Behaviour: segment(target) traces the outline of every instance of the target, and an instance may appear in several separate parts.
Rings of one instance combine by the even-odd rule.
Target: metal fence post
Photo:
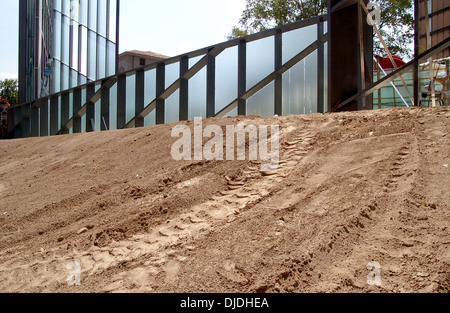
[[[211,55],[208,52],[207,59],[207,83],[206,81],[207,88],[207,99],[206,103],[207,107],[206,110],[207,118],[216,116],[215,115],[215,80],[216,64],[215,56]]]
[[[86,92],[86,132],[91,132],[95,131],[95,125],[91,122],[95,120],[95,103],[92,102],[91,99],[95,94],[95,83],[90,83],[92,84],[87,85]]]
[[[62,93],[61,98],[61,127],[64,127],[64,126],[69,120],[69,105],[70,99],[69,101],[70,94],[68,93]],[[60,133],[63,134],[67,134],[69,133],[69,129],[63,129],[61,128]]]
[[[51,136],[56,135],[59,130],[59,95],[55,95],[50,97],[50,134]]]
[[[420,37],[419,39],[420,31],[420,15],[419,0],[414,0],[414,27],[415,31],[414,36],[414,71],[413,78],[414,106],[420,106],[419,97],[420,90],[419,73],[419,61],[418,57],[420,52]]]
[[[246,83],[247,67],[246,56],[247,44],[245,40],[240,40],[238,44],[238,115],[246,115],[246,100],[241,97],[247,92]]]
[[[108,86],[104,86],[104,85],[106,81],[102,81],[101,100],[101,112],[100,129],[101,131],[105,131],[110,129],[110,89]]]
[[[142,117],[137,117],[138,114],[141,113],[144,108],[145,93],[145,73],[143,69],[140,69],[136,71],[135,91],[135,112],[134,116],[136,116],[135,121],[135,127],[143,127],[144,125],[144,118]]]
[[[40,135],[41,137],[48,136],[49,134],[49,108],[48,99],[43,99],[42,101],[41,99],[40,110]]]
[[[78,113],[81,108],[82,104],[82,90],[78,88],[73,91],[73,133],[81,133],[82,129],[82,120],[80,116],[78,116]]]
[[[184,74],[188,71],[189,67],[189,59],[187,56],[183,56],[180,61],[180,88],[179,111],[179,120],[182,121],[188,120],[189,116],[188,99],[188,79],[182,78]]]
[[[23,138],[27,138],[31,136],[31,121],[29,115],[31,109],[31,105],[29,102],[21,107],[21,114],[22,136]]]
[[[126,75],[120,75],[118,79],[117,86],[117,129],[121,129],[125,126],[126,118],[126,87],[127,83],[126,79]]]
[[[14,123],[14,138],[21,138],[23,137],[22,128],[22,107],[14,107],[13,109],[14,119],[13,117]]]
[[[39,121],[40,106],[41,100],[37,100],[38,105],[37,106],[33,106],[31,110],[32,110],[31,115],[31,136],[34,137],[39,137],[39,132],[40,128]]]
[[[324,72],[325,68],[324,61],[325,54],[324,53],[324,44],[321,40],[321,38],[324,34],[324,25],[323,18],[319,16],[317,26],[317,38],[318,42],[317,57],[317,93],[318,91],[317,98],[317,113],[324,113],[325,103],[325,99],[324,95],[325,89],[324,82],[325,84],[325,77]]]
[[[165,65],[165,63],[158,64],[156,71],[156,124],[164,124],[165,122],[165,100],[160,98],[165,89]]]
[[[281,116],[283,112],[282,109],[282,74],[275,72],[275,89],[274,93],[275,97],[274,102],[274,113]],[[275,71],[278,71],[282,68],[282,34],[281,30],[277,29],[275,36]]]

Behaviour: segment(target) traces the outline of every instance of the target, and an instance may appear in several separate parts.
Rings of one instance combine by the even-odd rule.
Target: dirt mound
[[[269,118],[243,117],[203,120],[204,125],[280,125],[280,166],[276,172],[261,173],[259,161],[175,161],[171,156],[171,148],[176,139],[171,137],[171,130],[177,125],[194,126],[192,121],[139,129],[27,139],[0,142],[0,291],[5,292],[449,292],[450,268],[450,168],[450,110],[446,108],[430,109],[403,109]],[[369,283],[373,273],[380,279],[378,286]]]

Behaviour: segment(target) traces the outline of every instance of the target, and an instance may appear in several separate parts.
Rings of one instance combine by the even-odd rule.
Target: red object
[[[385,70],[390,69],[394,69],[394,66],[389,58],[390,57],[382,57],[378,55],[375,56],[380,66]],[[400,57],[393,55],[392,57],[397,67],[400,67],[406,64]],[[376,69],[376,64],[375,66],[375,71]]]
[[[1,104],[2,108],[6,108],[4,107],[9,108],[10,106],[10,104],[9,104],[7,99],[0,99],[0,106]]]

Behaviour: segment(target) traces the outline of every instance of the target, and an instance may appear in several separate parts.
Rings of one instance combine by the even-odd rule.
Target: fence
[[[323,112],[325,108],[327,72],[327,16],[319,16],[259,33],[232,40],[155,63],[78,87],[66,90],[32,102],[13,107],[8,114],[8,130],[15,138],[110,130],[154,125],[192,119],[196,117],[223,117],[237,115],[256,115],[266,116]]]

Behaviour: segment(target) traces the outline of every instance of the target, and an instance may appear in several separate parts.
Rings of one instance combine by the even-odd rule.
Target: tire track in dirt
[[[206,236],[212,231],[234,221],[239,214],[261,201],[271,193],[271,189],[283,180],[289,173],[310,145],[313,138],[310,134],[302,133],[293,141],[286,143],[286,153],[282,155],[276,170],[261,172],[260,162],[255,162],[244,171],[242,177],[238,180],[233,180],[226,176],[228,190],[221,191],[218,196],[214,196],[211,200],[194,207],[187,213],[181,215],[173,221],[155,228],[151,234],[144,234],[136,238],[132,251],[146,251],[135,255],[131,260],[125,260],[132,273],[140,273],[147,272],[147,276],[153,277],[145,282],[132,275],[119,275],[103,291],[112,292],[121,292],[125,290],[154,291],[152,286],[158,278],[163,281],[159,284],[176,284],[181,265],[187,258],[183,253],[197,249],[195,243],[202,237]],[[233,262],[227,262],[221,275],[237,283],[245,281],[245,277],[235,266]],[[122,241],[119,245],[125,245]],[[152,246],[147,246],[149,242]],[[135,265],[140,262],[140,266]]]
[[[277,237],[287,236],[290,249],[299,241],[298,252],[291,251],[289,256],[279,253],[280,259],[277,260],[277,253],[268,253],[269,261],[263,257],[264,266],[254,268],[256,265],[234,258],[227,260],[227,264],[233,264],[246,279],[226,279],[230,284],[228,289],[211,284],[206,290],[217,290],[222,293],[240,289],[244,287],[246,291],[255,292],[342,291],[348,290],[371,291],[367,284],[367,264],[372,261],[371,255],[377,256],[379,247],[372,247],[372,243],[383,242],[379,236],[380,230],[376,228],[380,222],[387,223],[392,213],[393,199],[411,190],[417,168],[418,147],[413,137],[406,134],[395,134],[379,137],[378,141],[385,142],[384,155],[370,158],[366,161],[363,155],[356,159],[358,166],[349,171],[344,169],[353,168],[343,162],[343,171],[322,176],[329,171],[324,160],[309,168],[310,176],[306,175],[304,184],[298,181],[299,185],[308,186],[297,188],[301,194],[296,196],[292,189],[280,190],[278,195],[272,194],[269,200],[263,204],[265,212],[255,216],[257,208],[253,207],[250,216],[245,217],[246,221],[240,226],[244,229],[256,228],[250,220],[261,220],[260,225],[279,224],[269,228]],[[315,198],[324,198],[324,194],[342,180],[348,182],[354,180],[356,187],[353,191],[359,199],[348,209],[336,206],[337,212],[329,212],[315,209]],[[262,251],[253,253],[264,257],[264,250],[268,252],[287,243],[275,240],[267,248],[261,247]],[[334,201],[349,200],[348,190],[342,188],[342,194],[339,189],[334,191]],[[302,227],[302,232],[313,235],[309,238],[298,239],[295,230]],[[246,239],[252,235],[244,231],[229,240]],[[405,238],[394,243],[401,248],[410,245]],[[291,220],[300,220],[298,216],[305,216],[304,220],[308,220],[308,224],[291,223]],[[230,247],[223,255],[242,255]],[[398,188],[394,180],[401,177],[406,180]],[[181,290],[196,290],[195,282]],[[364,250],[364,255],[353,255],[353,251]],[[341,160],[342,149],[335,151],[337,157]],[[216,236],[226,237],[233,233],[227,232]],[[394,234],[384,241],[389,242],[396,238]],[[373,145],[374,139],[365,142],[367,146]],[[205,281],[213,280],[213,276],[204,276]],[[299,212],[300,208],[312,206],[310,209]],[[266,267],[271,268],[273,274],[267,274]],[[322,149],[327,149],[327,143],[323,143]],[[362,141],[357,140],[355,145],[361,145]],[[298,171],[302,173],[308,172],[303,168]],[[265,277],[257,275],[260,270]],[[252,246],[252,252],[259,247]],[[323,230],[321,224],[328,225]],[[227,267],[225,263],[220,273]],[[359,174],[368,171],[366,175]],[[272,213],[266,210],[272,208]],[[315,151],[321,150],[316,146]],[[200,254],[194,258],[201,258]],[[362,193],[367,195],[361,198]],[[374,185],[371,190],[370,184]],[[183,281],[187,280],[185,275]]]
[[[0,285],[2,290],[19,292],[34,291],[74,291],[66,285],[68,263],[80,262],[82,283],[75,291],[120,292],[209,292],[311,292],[363,292],[378,291],[399,292],[415,290],[448,292],[449,266],[448,204],[449,191],[440,187],[450,185],[449,176],[443,164],[448,164],[448,111],[442,110],[426,114],[419,110],[395,110],[390,113],[373,113],[380,125],[366,118],[364,111],[344,115],[281,119],[282,135],[279,168],[261,173],[261,162],[253,162],[236,172],[217,175],[216,165],[199,163],[189,177],[182,173],[170,183],[164,184],[164,192],[154,192],[147,198],[141,197],[149,191],[133,185],[115,203],[130,216],[114,212],[110,216],[95,213],[91,216],[104,220],[107,216],[111,222],[89,233],[109,239],[101,245],[80,248],[66,243],[51,244],[46,250],[37,253],[28,251],[26,240],[17,240],[15,246],[0,251]],[[208,200],[155,216],[151,211],[166,199],[186,189],[195,191],[207,171],[216,172],[207,179],[221,179],[226,187],[208,196]],[[372,287],[367,284],[367,262],[378,261],[382,267],[382,287]],[[92,205],[101,197],[111,195],[111,189],[85,194],[78,205],[84,205],[92,197]],[[30,212],[29,218],[39,218],[46,210]],[[133,224],[132,236],[125,235],[127,222]],[[71,231],[81,225],[71,218]]]
[[[0,266],[0,272],[13,272],[15,277],[27,277],[34,278],[22,285],[18,285],[9,280],[3,281],[2,285],[11,287],[13,291],[23,290],[32,290],[44,285],[61,286],[67,277],[67,271],[61,271],[71,262],[78,262],[81,267],[81,276],[86,279],[93,275],[101,275],[112,268],[125,264],[133,269],[130,274],[117,276],[110,284],[104,287],[103,292],[118,292],[123,291],[124,286],[137,286],[139,291],[152,291],[151,283],[152,279],[142,279],[142,277],[164,277],[165,283],[172,283],[176,281],[179,265],[185,258],[179,250],[192,250],[196,247],[190,244],[205,236],[213,229],[225,223],[231,223],[242,211],[270,195],[272,188],[283,181],[301,159],[303,155],[307,154],[313,140],[313,135],[307,132],[301,132],[291,141],[286,142],[285,150],[278,165],[274,167],[272,171],[261,171],[261,162],[255,162],[244,171],[240,180],[233,180],[226,175],[228,189],[213,197],[208,201],[193,207],[188,211],[165,223],[152,228],[148,233],[139,234],[127,239],[113,242],[107,247],[92,247],[85,251],[79,251],[75,248],[60,255],[60,248],[47,251],[41,260],[18,265],[17,259],[5,263]],[[25,257],[24,261],[33,257]]]

